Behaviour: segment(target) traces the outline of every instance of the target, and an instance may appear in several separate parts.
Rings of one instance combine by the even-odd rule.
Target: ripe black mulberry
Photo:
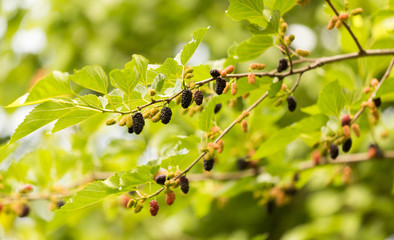
[[[210,75],[215,79],[221,75],[219,70],[217,69],[213,69],[210,71]]]
[[[222,104],[220,103],[218,104],[216,104],[214,110],[215,115],[217,113],[221,110],[222,106]]]
[[[344,152],[346,153],[351,149],[352,145],[352,140],[350,137],[349,140],[348,138],[342,146],[343,153]]]
[[[288,63],[286,59],[285,58],[281,58],[283,59],[280,59],[279,64],[277,68],[277,72],[281,72],[287,69],[288,67]]]
[[[267,203],[266,205],[266,209],[268,214],[272,214],[275,208],[275,201],[274,199],[270,199]]]
[[[245,170],[249,165],[249,163],[243,158],[239,158],[237,161],[237,168],[240,170]]]
[[[336,159],[339,153],[338,146],[334,144],[331,144],[330,147],[330,155],[332,159]]]
[[[196,104],[197,106],[198,104],[198,106],[202,104],[203,100],[203,95],[201,91],[197,90],[194,95],[194,100]]]
[[[182,93],[181,100],[181,106],[185,109],[189,107],[192,101],[193,95],[192,91],[188,89],[184,89]]]
[[[292,96],[288,96],[287,99],[288,105],[288,109],[291,113],[292,112],[296,109],[297,104],[296,99]]]
[[[166,180],[166,175],[159,175],[155,178],[155,182],[159,184],[164,185]]]
[[[152,216],[156,216],[159,210],[159,205],[157,201],[153,200],[151,201],[150,202],[150,212]]]
[[[189,191],[189,180],[185,177],[187,176],[181,176],[179,179],[180,187],[183,193],[187,194]]]
[[[134,132],[138,135],[141,133],[145,124],[145,122],[143,116],[140,112],[137,112],[132,115],[133,125],[132,127]]]
[[[204,160],[203,166],[204,164],[204,170],[207,171],[211,171],[214,165],[214,158],[211,158],[207,160]]]
[[[25,205],[22,205],[19,213],[18,216],[19,217],[23,218],[24,217],[28,216],[30,212],[30,207],[28,205],[24,204]]]
[[[216,80],[216,84],[215,91],[218,95],[221,95],[222,94],[225,87],[226,87],[226,83],[227,83],[225,79],[221,78],[217,78]]]
[[[373,101],[376,107],[380,107],[381,105],[381,98],[379,97],[374,99],[373,100]]]
[[[172,113],[171,108],[167,107],[163,107],[161,110],[161,116],[160,114],[161,122],[164,124],[168,124],[170,122],[172,115]]]
[[[134,133],[133,127],[129,127],[131,128],[128,128],[128,133],[132,134],[133,133]]]

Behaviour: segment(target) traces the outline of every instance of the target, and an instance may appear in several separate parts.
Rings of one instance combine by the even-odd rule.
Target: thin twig
[[[359,50],[359,54],[361,55],[365,54],[365,50],[362,47],[357,38],[354,34],[349,25],[344,21],[339,18],[339,14],[337,10],[336,10],[334,6],[331,2],[331,0],[326,0],[327,3],[336,15],[338,17],[338,21],[339,19],[350,34],[357,46]]]

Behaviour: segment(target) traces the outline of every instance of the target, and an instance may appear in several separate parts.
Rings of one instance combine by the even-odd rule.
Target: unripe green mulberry
[[[180,187],[183,193],[187,194],[189,191],[189,180],[185,177],[187,176],[181,176],[179,179],[179,181]]]
[[[145,122],[143,116],[140,112],[137,112],[132,115],[133,129],[133,130],[138,136],[141,133],[145,124]]]
[[[161,111],[161,116],[160,114],[161,122],[164,124],[168,124],[170,122],[172,115],[172,113],[171,108],[167,107],[163,107]]]
[[[181,106],[185,109],[189,107],[192,101],[193,95],[192,91],[188,89],[184,89],[182,93],[181,100]]]
[[[114,119],[109,119],[107,120],[106,120],[105,124],[108,126],[116,124],[117,121]]]
[[[194,94],[194,100],[196,104],[196,105],[200,106],[202,104],[203,100],[203,95],[201,91],[199,90],[197,90]]]

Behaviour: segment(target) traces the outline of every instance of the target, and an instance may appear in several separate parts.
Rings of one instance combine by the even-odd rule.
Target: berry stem
[[[340,20],[344,26],[350,34],[357,46],[359,50],[358,54],[360,55],[364,55],[366,52],[362,47],[357,38],[354,34],[349,25],[344,21],[339,18],[339,13],[331,2],[331,0],[326,0],[327,3],[333,11],[338,18],[339,22]]]

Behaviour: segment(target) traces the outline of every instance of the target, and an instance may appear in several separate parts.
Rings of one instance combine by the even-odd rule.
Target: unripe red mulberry
[[[156,216],[159,210],[159,205],[157,201],[153,200],[151,201],[150,202],[150,212],[152,216]]]
[[[164,184],[166,180],[166,175],[159,175],[155,178],[155,182],[159,184],[164,185]]]
[[[222,94],[224,89],[226,86],[226,80],[222,78],[218,78],[216,79],[216,83],[215,92],[219,95],[221,95]]]
[[[145,124],[144,118],[140,112],[137,112],[132,115],[133,126],[133,130],[138,136],[141,133]]]
[[[332,159],[336,159],[339,153],[338,146],[334,144],[331,144],[330,147],[330,155]]]
[[[294,97],[292,96],[288,96],[287,99],[288,105],[288,109],[291,113],[292,112],[296,109],[297,103]]]
[[[194,94],[194,100],[196,104],[196,105],[200,106],[203,102],[203,95],[201,91],[199,90],[197,90]]]
[[[173,204],[176,198],[176,197],[175,193],[171,190],[170,190],[165,194],[166,198],[166,204],[170,206]]]
[[[217,113],[221,110],[222,106],[222,104],[220,103],[218,104],[216,104],[214,110],[215,115]]]
[[[241,123],[241,129],[245,134],[248,130],[248,124],[246,120],[243,120]]]
[[[248,83],[253,85],[253,83],[254,85],[256,80],[255,79],[255,74],[251,72],[248,74]]]
[[[356,123],[355,123],[351,125],[351,127],[354,133],[357,137],[360,137],[361,134],[359,125]]]
[[[193,95],[192,91],[188,89],[184,89],[182,93],[181,102],[181,106],[185,109],[189,107],[192,101]]]
[[[204,164],[204,170],[207,171],[211,171],[214,165],[214,158],[211,158],[207,160],[204,160],[203,166]]]
[[[170,122],[172,115],[172,113],[171,108],[167,107],[163,107],[161,111],[161,116],[160,114],[161,122],[164,124],[168,124]]]
[[[342,146],[342,148],[343,152],[347,153],[351,148],[352,144],[352,140],[350,137],[349,140],[348,138]]]
[[[327,29],[330,30],[334,28],[336,24],[337,20],[338,22],[337,16],[333,16],[330,20],[327,26]]]
[[[186,175],[185,177],[184,175],[179,178],[180,187],[183,193],[187,194],[189,191],[189,181],[186,177]]]
[[[213,69],[210,71],[210,75],[215,79],[220,76],[220,73],[218,69]]]
[[[342,126],[349,125],[351,121],[351,119],[349,115],[350,114],[347,114],[343,116],[341,120],[341,124]]]
[[[281,58],[283,59],[280,59],[279,64],[277,68],[277,72],[281,72],[287,69],[288,67],[288,63],[286,59],[285,58]]]

